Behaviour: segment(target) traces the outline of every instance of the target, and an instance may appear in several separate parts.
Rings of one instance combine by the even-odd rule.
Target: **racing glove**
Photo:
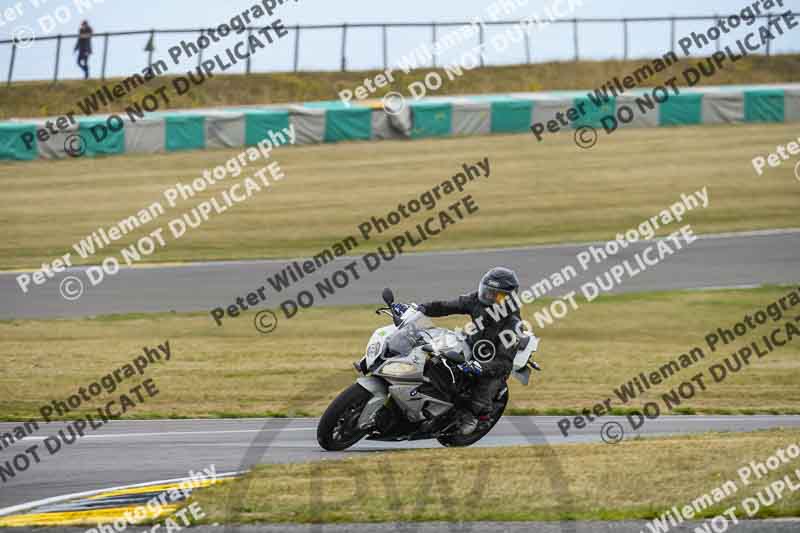
[[[473,360],[458,364],[457,368],[465,374],[477,377],[481,375],[483,371],[481,365],[478,361]]]
[[[391,306],[393,312],[397,317],[401,317],[409,307],[407,304],[399,303],[393,303]]]

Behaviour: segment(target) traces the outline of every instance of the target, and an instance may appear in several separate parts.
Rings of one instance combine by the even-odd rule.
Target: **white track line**
[[[23,512],[39,506],[57,503],[72,499],[93,496],[104,492],[143,487],[151,485],[171,483],[184,481],[191,478],[184,477],[100,489],[69,494],[35,501],[0,509],[0,516]],[[751,420],[761,418],[779,419],[784,418],[800,418],[798,415],[736,415],[717,417],[705,417],[701,415],[671,415],[664,421],[679,419],[683,421],[706,423],[710,421],[724,421]],[[267,431],[306,431],[316,428],[294,428],[266,430],[231,430],[184,432],[136,433],[110,435],[87,435],[82,438],[103,438],[149,436],[159,436],[181,434],[241,433]],[[557,420],[563,417],[555,415],[545,415],[532,418],[538,418],[540,422]],[[216,477],[224,477],[242,475],[247,471],[221,473]],[[19,440],[42,440],[46,437],[26,437]],[[609,419],[621,419],[621,416],[610,416]],[[501,418],[501,422],[511,422]],[[149,420],[145,422],[153,422],[158,420]],[[548,436],[544,436],[546,442]]]
[[[190,480],[192,479],[188,477],[183,477],[164,480],[153,481],[128,485],[119,486],[75,493],[52,497],[0,509],[0,516],[23,512],[36,507],[57,503],[73,499],[92,496],[106,492],[135,488],[146,487],[152,485],[158,485],[170,483],[177,483]],[[248,471],[241,471],[239,472],[230,472],[217,474],[217,479],[225,477],[244,475]]]
[[[251,422],[264,421],[277,421],[281,420],[296,421],[302,421],[317,420],[314,418],[308,417],[234,417],[232,418],[178,418],[156,419],[147,418],[139,419],[119,419],[110,421],[109,424],[130,423],[166,422],[175,423],[198,422],[213,422],[228,423],[240,421],[247,421]],[[13,428],[25,422],[21,420],[0,420],[0,428],[7,426]],[[72,422],[72,420],[54,420],[55,423],[61,422],[66,423]],[[37,419],[36,421],[45,424],[46,422]]]
[[[98,439],[107,439],[137,437],[144,437],[182,435],[201,435],[218,434],[241,433],[277,432],[290,431],[309,431],[316,430],[315,426],[306,428],[263,429],[223,430],[189,431],[183,431],[148,433],[126,433],[112,434],[90,435],[84,435],[80,440],[93,438]],[[18,440],[44,440],[49,437],[37,436],[28,436]]]
[[[267,429],[217,430],[177,431],[135,433],[126,433],[91,435],[85,435],[80,439],[117,439],[147,437],[166,437],[178,435],[199,435],[274,432],[307,431],[315,431],[317,427],[305,427],[301,428]],[[749,421],[760,419],[770,420],[777,417],[794,418],[800,419],[800,415],[737,415],[710,417],[699,415],[671,415],[662,421],[666,423],[678,420],[685,422],[699,423],[716,422]],[[541,416],[533,417],[533,422],[546,423],[561,419],[565,416]],[[49,437],[39,436],[28,436],[18,440],[42,441]],[[624,416],[612,415],[607,419],[624,419]],[[511,424],[512,422],[504,417],[499,423]],[[149,420],[153,423],[158,420]]]

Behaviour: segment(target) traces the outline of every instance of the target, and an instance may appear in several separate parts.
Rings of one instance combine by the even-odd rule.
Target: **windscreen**
[[[387,355],[394,356],[402,356],[407,355],[417,345],[421,342],[420,337],[421,333],[419,327],[412,322],[404,325],[388,338],[387,343]]]

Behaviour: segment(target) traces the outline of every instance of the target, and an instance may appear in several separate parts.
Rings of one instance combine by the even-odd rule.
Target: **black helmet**
[[[488,306],[502,302],[504,298],[519,288],[519,281],[514,271],[503,267],[494,267],[484,274],[480,281],[478,289],[478,296],[479,300],[483,305]]]

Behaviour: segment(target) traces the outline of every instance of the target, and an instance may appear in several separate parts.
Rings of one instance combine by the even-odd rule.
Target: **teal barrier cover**
[[[288,110],[256,110],[245,112],[245,144],[249,146],[255,145],[267,137],[269,131],[279,132],[289,127],[289,114]]]
[[[574,128],[582,126],[590,126],[595,128],[599,128],[603,127],[601,121],[602,118],[608,115],[614,116],[616,109],[616,103],[615,98],[609,96],[608,101],[602,101],[599,106],[595,105],[589,97],[580,97],[574,99],[573,106],[583,105],[584,113],[580,114],[577,120],[571,123]]]
[[[372,110],[369,108],[351,107],[353,108],[333,109],[326,110],[325,142],[334,142],[352,140],[368,140],[371,138],[372,126]]]
[[[702,100],[703,96],[700,94],[681,94],[677,95],[672,95],[664,102],[659,105],[659,125],[692,125],[702,123]]]
[[[746,90],[744,94],[744,120],[747,122],[784,122],[784,91],[779,89],[768,89],[764,90]]]
[[[196,115],[166,115],[165,123],[166,151],[174,151],[200,149],[205,148],[205,117]]]
[[[105,120],[99,119],[87,119],[85,120],[79,120],[79,132],[85,144],[86,151],[84,155],[88,156],[121,154],[125,153],[125,131],[122,121],[112,121],[111,127]]]
[[[411,138],[421,138],[450,135],[452,131],[452,104],[445,102],[414,102],[411,106],[413,128],[411,132]]]
[[[37,139],[35,138],[37,127],[32,125],[9,123],[0,123],[0,160],[35,160],[38,156],[38,148]],[[31,144],[32,148],[28,148],[26,144],[21,137],[25,133],[32,134],[34,138]]]
[[[534,102],[529,100],[505,99],[491,102],[491,129],[492,133],[509,133],[526,132],[531,128],[532,113]]]

